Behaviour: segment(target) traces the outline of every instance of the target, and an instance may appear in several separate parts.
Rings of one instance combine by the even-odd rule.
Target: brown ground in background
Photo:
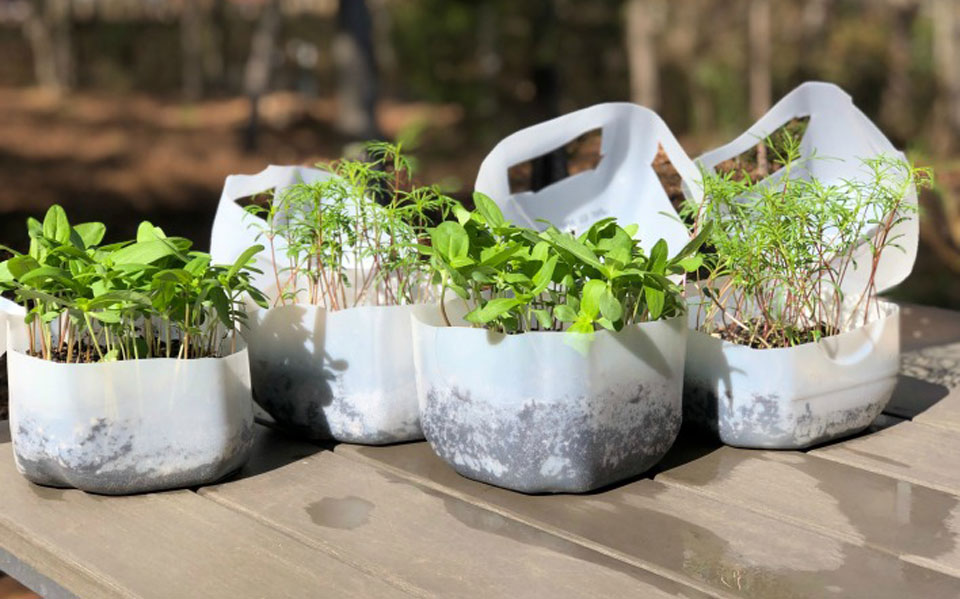
[[[348,142],[332,127],[336,106],[328,100],[304,101],[294,94],[276,93],[262,100],[262,131],[260,147],[256,153],[246,153],[240,148],[249,108],[246,99],[213,100],[189,107],[144,96],[118,97],[76,93],[65,102],[33,90],[0,90],[0,241],[22,247],[25,241],[24,220],[29,215],[41,214],[50,204],[61,203],[76,221],[95,219],[107,222],[113,239],[132,234],[140,220],[149,218],[170,233],[191,237],[204,249],[223,180],[230,173],[256,173],[269,164],[311,164],[340,156]],[[431,125],[422,135],[425,151],[420,155],[424,178],[434,181],[450,178],[471,183],[485,148],[453,152],[448,147],[457,141],[448,134],[462,118],[459,107],[384,103],[379,116],[384,133],[391,137],[428,119]]]

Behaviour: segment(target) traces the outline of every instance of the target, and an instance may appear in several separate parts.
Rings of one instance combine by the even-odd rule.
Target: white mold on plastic
[[[694,329],[689,339],[684,396],[686,418],[715,430],[724,443],[744,447],[798,449],[854,434],[866,428],[883,409],[891,397],[899,362],[899,309],[894,305],[880,301],[880,312],[865,326],[813,343],[782,349],[754,349],[725,342]],[[810,117],[801,142],[801,158],[820,157],[805,162],[795,176],[814,177],[828,185],[842,179],[857,180],[869,176],[861,161],[882,156],[904,158],[852,102],[850,96],[832,84],[813,82],[801,85],[785,97],[745,133],[732,142],[697,159],[706,169],[739,155],[794,118]],[[903,281],[912,269],[917,249],[919,220],[912,214],[892,231],[903,251],[894,249],[883,253],[876,275],[876,288],[881,292]],[[857,250],[859,269],[849,270],[842,287],[848,299],[859,297],[865,288],[871,262],[866,245]],[[916,206],[916,190],[910,190],[904,200],[909,206]],[[695,307],[691,309],[691,328],[698,329]],[[784,172],[777,171],[771,181]]]
[[[585,492],[643,473],[662,458],[676,438],[681,422],[681,397],[687,329],[683,318],[629,326],[619,333],[599,331],[583,353],[571,345],[566,333],[542,332],[507,335],[461,326],[443,327],[436,313],[421,313],[412,326],[421,417],[425,436],[438,455],[466,477],[524,492]]]
[[[321,307],[309,305],[287,305],[264,310],[252,309],[245,334],[249,344],[253,385],[257,402],[280,424],[309,437],[368,444],[383,444],[422,439],[411,348],[411,315],[420,310],[439,309],[435,306],[363,306],[330,312]]]
[[[130,494],[213,483],[243,466],[253,444],[254,428],[248,359],[246,349],[220,359],[150,359],[90,364],[61,364],[26,355],[26,325],[10,322],[8,359],[10,395],[10,426],[16,466],[25,477],[38,484],[79,489],[102,494]]]
[[[490,152],[481,165],[476,182],[476,190],[489,196],[500,206],[506,218],[518,224],[535,228],[544,228],[539,219],[547,220],[562,230],[582,231],[601,218],[613,216],[623,225],[635,224],[639,226],[637,237],[647,251],[660,238],[665,239],[671,252],[678,252],[689,240],[689,233],[676,214],[652,166],[660,145],[683,180],[684,193],[698,200],[703,196],[699,170],[684,151],[661,118],[650,109],[627,103],[609,103],[592,106],[521,130],[505,138]],[[536,192],[511,193],[508,176],[509,168],[560,148],[583,134],[598,128],[602,130],[602,157],[597,167],[558,181]]]
[[[800,449],[859,432],[869,426],[882,411],[892,395],[899,369],[899,307],[881,300],[880,315],[865,326],[812,343],[789,348],[757,349],[731,343],[698,331],[692,331],[688,340],[687,363],[684,391],[684,419],[705,426],[717,433],[721,441],[734,447]]]

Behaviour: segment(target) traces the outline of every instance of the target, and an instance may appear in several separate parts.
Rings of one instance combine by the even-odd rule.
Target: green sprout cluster
[[[232,266],[213,266],[209,254],[191,250],[190,240],[166,236],[162,230],[146,221],[140,225],[136,240],[102,245],[106,227],[98,222],[71,225],[63,208],[55,205],[48,210],[43,222],[30,218],[27,223],[30,240],[29,251],[24,254],[2,247],[13,256],[0,263],[0,290],[11,291],[27,310],[26,317],[30,354],[44,359],[72,363],[125,360],[160,357],[197,358],[221,356],[228,338],[230,353],[236,351],[238,328],[245,315],[243,308],[245,295],[264,304],[263,295],[250,285],[250,259],[263,248],[256,246],[244,252]]]
[[[864,177],[827,184],[809,175],[813,160],[829,160],[815,156],[802,158],[799,138],[784,130],[774,144],[769,138],[766,144],[778,168],[776,175],[757,181],[741,172],[703,173],[704,197],[702,204],[687,202],[681,215],[697,229],[712,226],[704,267],[695,279],[702,299],[696,322],[701,330],[756,348],[791,347],[866,324],[880,312],[875,278],[881,257],[887,250],[902,250],[896,228],[911,217],[916,208],[905,200],[917,186],[929,183],[932,174],[901,159],[882,156],[861,161]],[[845,282],[853,269],[868,269],[867,285],[853,297],[844,294]],[[857,256],[867,255],[869,264],[856,264]]]
[[[432,300],[428,265],[416,248],[427,237],[426,229],[436,220],[447,218],[453,203],[437,186],[418,186],[413,184],[414,164],[397,143],[373,142],[366,145],[367,160],[342,160],[319,166],[334,176],[314,183],[301,182],[274,194],[266,206],[255,204],[248,207],[249,212],[259,217],[254,223],[269,249],[277,293],[273,304],[305,303],[322,306],[333,311],[364,304],[383,305],[405,305]]]
[[[430,231],[432,244],[421,248],[435,272],[435,282],[460,297],[471,306],[466,319],[476,325],[510,334],[532,331],[567,331],[575,333],[590,333],[601,328],[616,331],[635,323],[675,317],[684,313],[686,306],[681,286],[670,277],[697,269],[702,263],[696,251],[709,233],[709,228],[670,259],[666,241],[659,240],[647,254],[636,238],[637,226],[620,227],[612,217],[599,220],[579,237],[551,226],[540,232],[509,223],[491,199],[479,193],[474,195],[475,211],[469,211],[459,206],[455,207],[456,221],[446,221]]]

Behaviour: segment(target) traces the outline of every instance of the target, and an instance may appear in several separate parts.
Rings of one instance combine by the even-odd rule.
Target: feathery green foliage
[[[414,165],[398,143],[372,142],[366,145],[367,160],[342,160],[319,166],[334,175],[328,179],[312,183],[299,183],[275,194],[267,207],[252,205],[247,210],[263,219],[255,224],[270,250],[277,291],[276,304],[304,302],[338,310],[365,303],[396,305],[420,303],[429,297],[429,268],[417,251],[417,244],[426,238],[426,228],[436,219],[446,219],[453,203],[437,186],[417,186],[412,183]],[[286,250],[278,255],[279,239]]]
[[[888,250],[901,250],[895,229],[917,210],[904,199],[917,186],[929,183],[932,173],[890,156],[862,160],[861,169],[870,176],[827,184],[809,176],[806,170],[813,160],[828,160],[817,156],[801,159],[799,140],[786,131],[777,143],[766,142],[780,169],[774,176],[755,182],[740,173],[704,174],[704,201],[699,205],[688,201],[681,215],[697,227],[712,226],[705,263],[696,281],[704,298],[697,317],[699,329],[758,348],[789,347],[845,331],[869,321],[878,309],[875,276],[881,255]],[[869,268],[868,282],[855,298],[845,297],[841,288],[854,268]],[[868,247],[869,265],[854,263],[861,247]]]

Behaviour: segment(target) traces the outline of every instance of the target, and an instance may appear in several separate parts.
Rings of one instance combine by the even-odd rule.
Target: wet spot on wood
[[[368,523],[370,515],[375,506],[367,500],[354,496],[348,496],[343,498],[326,497],[309,505],[305,510],[315,525],[327,527],[348,530],[355,529]]]

